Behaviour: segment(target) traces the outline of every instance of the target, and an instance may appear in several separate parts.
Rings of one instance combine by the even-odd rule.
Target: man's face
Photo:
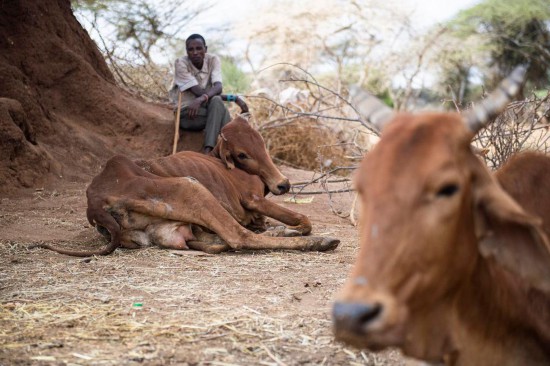
[[[193,39],[188,41],[186,47],[187,54],[193,65],[199,69],[201,69],[203,65],[204,60],[207,49],[203,43],[201,39]]]

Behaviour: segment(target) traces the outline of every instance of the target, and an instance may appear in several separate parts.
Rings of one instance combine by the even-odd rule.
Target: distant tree
[[[140,92],[144,96],[154,99],[165,98],[170,81],[170,69],[168,64],[172,63],[177,50],[181,49],[185,39],[191,32],[183,31],[193,19],[210,7],[210,2],[193,2],[189,0],[166,0],[161,3],[151,0],[72,0],[72,5],[79,20],[96,41],[113,72],[118,82],[130,89]]]
[[[222,68],[223,86],[224,92],[231,93],[238,93],[242,94],[247,92],[249,88],[250,84],[249,78],[238,66],[234,60],[228,57],[222,57]]]
[[[479,80],[473,80],[472,74],[485,74],[487,58],[484,52],[480,51],[483,42],[477,34],[459,38],[445,25],[436,25],[428,34],[420,39],[421,44],[430,45],[425,55],[426,65],[435,81],[429,90],[437,96],[436,100],[442,101],[445,108],[449,109],[463,108],[467,103],[480,97]],[[429,35],[441,32],[441,36],[435,39]]]
[[[87,20],[96,32],[100,33],[101,38],[107,41],[105,46],[109,46],[109,51],[113,51],[116,45],[126,51],[131,50],[135,56],[143,61],[152,62],[154,57],[151,53],[160,51],[168,47],[171,43],[186,38],[188,34],[181,31],[196,17],[211,6],[206,2],[201,2],[199,6],[189,0],[166,0],[161,3],[150,0],[73,0],[72,3],[79,18]]]
[[[245,57],[254,73],[264,87],[270,80],[275,86],[278,79],[285,79],[289,74],[288,70],[268,68],[277,63],[289,63],[297,65],[322,78],[323,84],[338,92],[343,91],[346,84],[355,83],[360,84],[370,90],[374,87],[376,94],[387,93],[400,61],[397,57],[386,57],[388,52],[398,49],[402,37],[410,36],[410,22],[404,9],[394,7],[383,1],[377,0],[305,0],[298,2],[287,0],[281,0],[277,2],[270,2],[256,11],[263,16],[252,16],[244,20],[236,27],[239,37],[249,40]]]
[[[549,77],[550,65],[550,2],[546,0],[487,0],[459,13],[448,25],[452,34],[459,40],[463,40],[473,37],[480,39],[476,49],[470,50],[485,55],[485,65],[471,65],[474,66],[487,67],[491,72],[485,80],[486,87],[491,88],[518,64],[529,63],[530,67],[528,78],[533,85],[538,88],[550,85]],[[463,66],[467,65],[466,58],[462,58],[459,63]],[[459,66],[456,70],[458,75],[463,72],[463,68]]]

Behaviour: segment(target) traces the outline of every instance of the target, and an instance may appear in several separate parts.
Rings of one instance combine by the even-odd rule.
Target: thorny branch
[[[338,116],[324,115],[320,113],[308,112],[302,112],[294,110],[277,102],[272,99],[265,96],[246,95],[245,98],[255,99],[253,98],[267,100],[277,107],[286,112],[289,112],[293,115],[289,116],[285,116],[284,118],[279,118],[265,122],[260,126],[258,128],[260,131],[264,129],[280,127],[292,122],[283,123],[276,125],[273,124],[276,122],[287,120],[287,121],[301,117],[312,117],[337,120],[363,123],[360,119],[356,118],[340,117]]]
[[[352,216],[352,212],[344,213],[340,210],[336,209],[331,195],[336,194],[354,192],[354,189],[349,186],[352,180],[348,178],[340,179],[331,179],[335,173],[341,170],[347,170],[351,171],[355,170],[358,166],[351,166],[349,167],[337,167],[314,178],[307,182],[298,182],[293,184],[291,188],[291,192],[294,196],[301,195],[310,195],[327,194],[329,199],[329,204],[333,213],[338,216],[344,218]],[[322,190],[314,190],[304,191],[304,189],[316,183],[320,184]],[[345,188],[331,189],[329,188],[329,184],[333,184],[336,183],[343,183]]]
[[[485,157],[487,165],[493,169],[497,169],[514,154],[527,149],[541,151],[546,153],[550,152],[550,126],[549,122],[550,116],[550,91],[545,97],[541,98],[534,95],[529,99],[524,100],[511,103],[508,107],[497,119],[494,123],[489,124],[486,128],[479,132],[473,143],[484,149],[488,149],[489,153]]]
[[[361,115],[354,106],[345,98],[341,94],[319,84],[315,82],[312,82],[306,79],[288,79],[286,80],[280,80],[283,82],[303,82],[307,84],[312,84],[317,86],[327,91],[339,99],[348,106],[359,116]],[[370,125],[370,123],[365,121],[360,118],[352,119],[360,123],[365,127],[369,129],[372,133],[378,134],[378,131]]]
[[[377,130],[374,128],[367,122],[361,119],[360,114],[354,106],[342,94],[320,84],[315,78],[315,77],[306,70],[295,64],[281,62],[265,67],[257,72],[260,73],[277,66],[289,66],[297,69],[307,75],[307,78],[292,78],[279,80],[279,82],[300,82],[305,83],[310,91],[309,86],[312,85],[317,89],[317,94],[312,94],[311,97],[315,99],[318,105],[315,112],[305,113],[301,111],[297,111],[282,105],[271,99],[263,96],[246,95],[247,98],[263,98],[268,100],[282,110],[294,114],[294,118],[306,116],[309,117],[325,118],[329,119],[350,121],[354,122],[358,122],[374,134],[378,134]],[[323,95],[323,91],[327,92],[332,96],[336,97],[340,101],[353,110],[358,117],[356,118],[351,118],[323,115],[321,114],[319,109],[321,104],[327,104],[326,100],[326,96]],[[331,108],[336,109],[343,109],[341,104],[336,105],[331,105]],[[269,121],[261,126],[264,126],[274,121]]]

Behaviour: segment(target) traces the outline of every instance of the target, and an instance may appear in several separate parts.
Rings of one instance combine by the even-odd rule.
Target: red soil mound
[[[0,13],[0,196],[12,195],[19,189],[52,186],[61,179],[71,181],[87,181],[100,170],[102,164],[112,155],[120,153],[134,157],[149,157],[169,154],[173,136],[173,116],[170,107],[145,102],[116,86],[112,75],[96,46],[73,15],[69,0],[12,0],[2,2]]]

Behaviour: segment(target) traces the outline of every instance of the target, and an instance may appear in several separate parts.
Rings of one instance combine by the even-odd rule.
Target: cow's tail
[[[78,251],[60,248],[44,243],[35,244],[29,247],[29,249],[36,248],[42,248],[51,250],[58,253],[78,257],[88,257],[96,255],[107,255],[111,253],[120,246],[120,226],[113,217],[106,211],[102,209],[96,210],[92,210],[88,208],[87,214],[89,222],[97,227],[103,227],[110,233],[110,241],[108,245],[102,249],[93,251]]]

